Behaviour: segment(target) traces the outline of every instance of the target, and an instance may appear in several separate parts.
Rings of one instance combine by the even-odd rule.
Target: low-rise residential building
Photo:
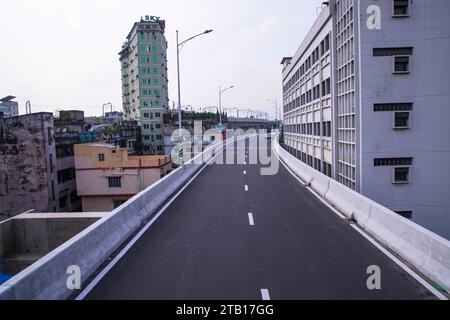
[[[122,120],[118,128],[118,138],[112,142],[122,148],[128,148],[130,153],[135,153],[140,151],[136,144],[139,139],[140,141],[140,132],[141,134],[140,128],[137,123],[137,121],[131,120]]]
[[[84,111],[60,111],[59,118],[55,119],[54,124],[55,129],[54,134],[56,146],[56,161],[58,184],[58,212],[66,211],[68,212],[81,211],[81,200],[77,194],[75,176],[74,145],[80,143],[80,136],[83,131],[84,133]]]
[[[0,220],[11,217],[29,210],[40,212],[81,212],[81,200],[77,193],[75,176],[74,145],[80,143],[80,137],[86,131],[83,111],[60,111],[59,118],[54,118],[52,113],[35,113],[7,118],[0,118]]]
[[[85,119],[86,127],[88,131],[83,133],[81,137],[81,143],[97,142],[116,145],[122,148],[129,148],[129,153],[143,154],[143,149],[141,135],[141,129],[136,120],[125,120],[123,117],[121,112],[114,111],[114,112],[107,113],[102,117],[89,117]]]
[[[111,211],[119,206],[138,193],[142,191],[166,175],[172,168],[170,156],[155,155],[153,156],[130,156],[128,152],[128,148],[120,148],[107,144],[81,144],[75,146],[75,159],[76,177],[78,194],[82,199],[83,211],[92,212],[98,212]]]
[[[53,131],[54,126],[52,113],[36,113],[3,119],[0,117],[0,221],[32,209],[41,212],[56,212],[58,208],[57,186],[56,152]]]
[[[85,122],[84,111],[76,110],[61,110],[57,113],[59,113],[59,120],[60,122],[69,123],[76,123],[80,124],[80,123],[84,124]]]

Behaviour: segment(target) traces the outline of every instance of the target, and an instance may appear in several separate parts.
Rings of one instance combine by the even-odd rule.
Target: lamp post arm
[[[179,49],[180,51],[181,49],[181,47],[189,41],[193,40],[193,39],[208,33],[212,32],[212,30],[207,30],[203,32],[193,36],[185,40],[180,43],[177,43],[177,45]]]

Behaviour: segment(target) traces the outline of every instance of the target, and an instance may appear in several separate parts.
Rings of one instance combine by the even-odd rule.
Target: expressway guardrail
[[[336,208],[348,218],[357,222],[359,226],[414,267],[424,275],[450,293],[450,241],[397,214],[391,210],[360,194],[305,164],[280,146],[278,139],[274,139],[273,148],[278,156],[291,171],[330,204]]]

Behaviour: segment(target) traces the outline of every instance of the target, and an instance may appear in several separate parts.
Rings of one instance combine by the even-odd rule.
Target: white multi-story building
[[[141,135],[144,154],[164,154],[163,131],[163,116],[168,107],[167,47],[167,42],[165,36],[165,21],[153,16],[144,16],[141,21],[135,23],[126,40],[119,55],[122,68],[122,85],[124,120],[137,120],[141,128]]]
[[[325,5],[317,20],[300,46],[294,57],[283,59],[283,79],[285,143],[287,149],[303,161],[349,187],[440,234],[450,238],[450,101],[450,2],[445,0],[331,0]],[[321,48],[328,45],[327,36],[330,37],[328,52]],[[327,120],[331,120],[331,131],[327,127]],[[329,75],[330,87],[326,82]]]
[[[284,58],[282,62],[283,66],[283,80],[285,140],[286,147],[300,159],[317,170],[331,176],[331,171],[333,158],[332,153],[332,136],[331,132],[332,114],[331,78],[332,74],[331,53],[331,44],[332,21],[330,15],[322,14],[316,22],[299,48],[293,58]]]

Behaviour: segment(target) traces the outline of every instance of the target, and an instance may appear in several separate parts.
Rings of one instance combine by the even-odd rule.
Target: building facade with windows
[[[294,57],[284,59],[283,83],[285,127],[285,143],[289,151],[302,159],[303,145],[294,140],[296,126],[308,125],[310,121],[290,116],[304,108],[301,98],[299,106],[292,107],[292,91],[286,90],[287,84],[301,85],[302,79],[294,80],[297,65],[310,55],[326,33],[330,34],[332,137],[332,161],[331,176],[338,181],[399,213],[440,234],[450,237],[450,166],[450,51],[450,2],[445,0],[412,1],[406,0],[333,0],[325,7]],[[308,155],[313,157],[312,166],[325,173],[323,161],[327,160],[308,150]],[[314,124],[312,129],[306,129],[306,139],[314,139]]]
[[[76,178],[78,194],[82,199],[83,212],[105,212],[113,210],[138,193],[144,190],[170,172],[172,167],[170,156],[157,155],[137,156],[130,156],[128,153],[128,148],[120,148],[107,144],[80,144],[75,146],[75,160]]]
[[[325,8],[293,57],[283,57],[283,91],[284,113],[284,141],[287,148],[301,160],[317,170],[329,176],[332,176],[332,146],[333,142],[331,129],[332,117],[332,103],[331,86],[332,80],[331,47],[332,21],[329,9]]]
[[[74,150],[74,145],[81,143],[81,135],[84,131],[85,122],[84,121],[84,112],[75,110],[61,110],[59,113],[59,118],[54,119],[54,136],[56,148],[57,187],[58,197],[58,212],[81,212],[81,200],[78,196],[76,188],[75,173]]]
[[[165,35],[165,21],[155,17],[144,16],[141,21],[134,24],[120,53],[121,70],[122,78],[123,108],[125,120],[136,120],[141,129],[143,148],[145,154],[164,154],[163,127],[163,117],[168,107],[167,46]]]

